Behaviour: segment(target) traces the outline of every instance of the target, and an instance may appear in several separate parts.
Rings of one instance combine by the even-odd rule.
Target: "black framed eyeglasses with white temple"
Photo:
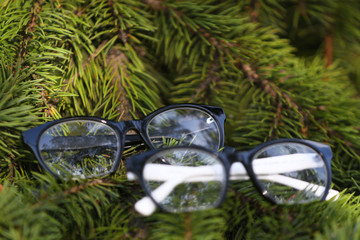
[[[138,179],[147,196],[137,202],[134,208],[143,215],[151,215],[158,207],[167,212],[184,212],[201,210],[219,206],[226,196],[229,181],[251,181],[260,194],[270,201],[276,204],[291,204],[305,203],[317,200],[337,199],[339,195],[338,191],[330,189],[331,181],[331,164],[332,152],[328,145],[313,141],[298,139],[280,139],[264,143],[248,151],[237,152],[226,149],[222,152],[211,151],[201,147],[176,147],[150,151],[134,156],[127,160],[128,180]]]

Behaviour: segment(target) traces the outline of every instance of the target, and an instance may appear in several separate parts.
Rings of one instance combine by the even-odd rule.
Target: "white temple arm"
[[[278,156],[274,157],[262,158],[261,161],[255,159],[253,163],[253,169],[257,175],[261,175],[280,174],[286,172],[298,171],[306,169],[317,168],[323,166],[323,162],[317,159],[317,154],[291,154],[291,158],[289,155]],[[161,164],[147,164],[143,174],[144,179],[151,181],[167,181],[174,178],[190,174],[193,178],[197,176],[202,178],[208,175],[213,176],[214,174],[214,166],[206,165],[208,166],[184,166]],[[230,174],[231,180],[236,180],[247,179],[247,172],[243,165],[240,162],[232,163]],[[219,165],[217,171],[222,171],[222,167]]]
[[[325,187],[314,184],[308,183],[308,182],[281,175],[269,175],[267,176],[262,176],[258,178],[261,180],[267,180],[273,182],[274,182],[300,190],[308,190],[313,191],[316,196],[321,197],[324,191],[325,191]],[[325,200],[329,200],[335,197],[334,200],[338,199],[339,195],[339,192],[335,190],[329,188],[329,192]]]
[[[179,179],[170,180],[162,184],[151,193],[152,196],[156,202],[162,202],[168,196],[169,196],[175,187],[180,184],[183,183],[182,178],[177,178]],[[137,211],[144,216],[150,216],[156,209],[156,204],[152,201],[150,197],[147,196],[145,197],[135,203],[135,207],[136,211]]]
[[[270,157],[254,159],[252,162],[252,167],[254,171],[257,175],[266,174],[266,175],[271,174],[277,174],[287,172],[299,171],[307,169],[323,167],[324,164],[317,153],[299,153],[295,154],[285,155]],[[242,164],[238,162],[242,166]]]
[[[166,181],[151,193],[151,197],[152,196],[156,202],[161,202],[167,198],[171,193],[176,186],[182,183],[191,182],[200,182],[212,181],[217,180],[216,176],[212,175],[204,176],[187,176],[183,175],[183,178],[175,178],[171,180]],[[308,182],[281,175],[269,175],[267,176],[261,176],[259,180],[266,180],[277,183],[294,188],[300,190],[312,190],[316,196],[321,197],[325,189],[323,186],[308,183]],[[148,216],[152,214],[156,210],[156,206],[154,202],[148,197],[144,197],[135,204],[135,209],[143,215]],[[335,190],[330,189],[326,199],[327,200],[334,198],[335,201],[339,196],[339,192]],[[240,180],[246,180],[250,178],[247,176],[243,176]]]

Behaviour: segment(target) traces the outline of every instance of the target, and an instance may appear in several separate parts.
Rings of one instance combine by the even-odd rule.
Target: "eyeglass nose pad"
[[[117,125],[120,130],[125,133],[131,130],[136,130],[137,132],[141,132],[142,128],[143,121],[141,120],[128,120],[130,121],[117,122]]]
[[[224,147],[222,152],[227,155],[229,155],[235,153],[236,149],[235,151],[235,148],[228,146],[226,146]]]
[[[242,151],[244,152],[236,152],[234,153],[234,157],[232,159],[233,163],[238,162],[242,163],[242,165],[247,165],[249,163],[250,157],[249,153],[246,151]]]

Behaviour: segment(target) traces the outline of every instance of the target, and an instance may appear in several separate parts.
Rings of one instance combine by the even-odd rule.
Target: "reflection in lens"
[[[104,175],[110,172],[119,151],[118,146],[119,140],[114,130],[110,127],[100,122],[85,120],[73,120],[54,125],[48,129],[41,135],[39,143],[39,149],[42,159],[50,170],[62,178],[86,178]]]
[[[218,158],[211,154],[200,150],[172,149],[168,149],[158,153],[147,160],[146,164],[143,171],[144,182],[147,190],[151,195],[166,211],[173,212],[183,212],[207,209],[216,206],[219,202],[225,191],[226,181],[225,168]]]
[[[278,203],[304,203],[321,198],[324,194],[325,188],[329,179],[327,179],[327,170],[323,159],[318,152],[304,144],[289,142],[287,143],[279,143],[263,148],[254,155],[252,163],[252,167],[257,179],[262,189],[263,194],[273,199]]]
[[[220,146],[220,132],[217,122],[209,114],[201,110],[193,108],[177,108],[160,113],[150,120],[147,127],[147,132],[155,148],[162,148],[177,145],[182,146],[197,145],[206,147],[214,150],[218,150]]]

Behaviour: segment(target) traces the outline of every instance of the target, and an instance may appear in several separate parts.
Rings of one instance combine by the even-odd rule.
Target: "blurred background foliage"
[[[202,0],[196,1],[172,0],[0,0],[0,239],[355,239],[359,238],[360,128],[360,56],[360,2],[356,0],[235,0]],[[274,206],[256,196],[254,187],[244,188],[234,183],[223,206],[209,211],[180,214],[167,214],[159,212],[148,218],[140,217],[133,209],[134,202],[143,195],[138,184],[126,181],[125,160],[116,175],[107,178],[76,182],[71,181],[59,183],[45,172],[22,142],[21,132],[44,122],[64,117],[82,115],[96,116],[118,121],[139,118],[164,105],[188,102],[222,106],[226,113],[226,144],[242,151],[268,140],[285,137],[305,138],[330,144],[334,153],[332,162],[333,188],[343,192],[338,201],[294,206]],[[136,150],[131,149],[125,153],[124,160]]]

